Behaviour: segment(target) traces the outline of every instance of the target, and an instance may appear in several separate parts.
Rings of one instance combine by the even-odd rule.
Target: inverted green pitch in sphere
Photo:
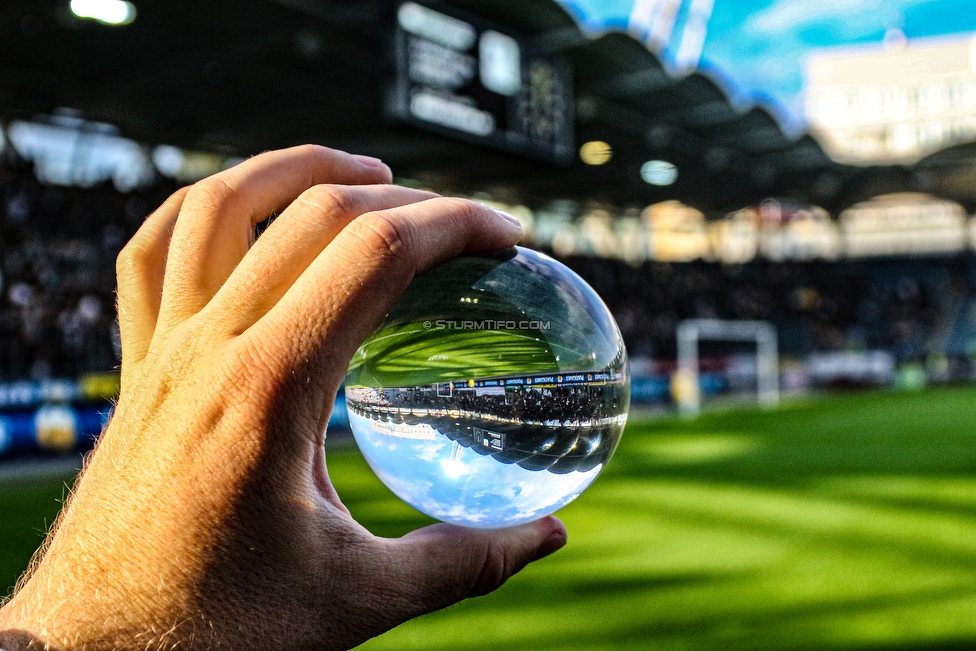
[[[521,247],[486,256],[456,258],[416,278],[383,322],[354,355],[346,379],[346,399],[352,431],[365,458],[382,481],[405,502],[436,519],[464,526],[486,528],[512,526],[547,516],[576,498],[602,471],[617,446],[627,418],[630,382],[625,348],[615,321],[596,293],[570,269],[546,256]]]

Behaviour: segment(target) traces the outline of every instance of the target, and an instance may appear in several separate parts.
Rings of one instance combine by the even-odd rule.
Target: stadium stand
[[[153,145],[168,143],[222,162],[263,149],[311,141],[380,156],[413,184],[472,197],[489,187],[497,198],[538,208],[565,200],[613,205],[635,225],[642,207],[679,200],[701,211],[701,220],[711,222],[774,196],[820,211],[833,226],[856,202],[895,192],[926,192],[957,203],[959,223],[972,231],[976,146],[969,143],[939,152],[911,165],[855,167],[830,161],[814,137],[786,134],[766,108],[733,103],[719,79],[700,73],[673,78],[639,40],[615,31],[590,39],[557,2],[510,3],[450,0],[444,5],[480,15],[531,39],[534,48],[565,56],[574,71],[576,142],[612,141],[613,158],[600,166],[576,160],[564,168],[480,147],[463,140],[424,132],[387,120],[381,90],[390,79],[386,28],[391,27],[393,2],[362,0],[324,12],[307,3],[277,0],[258,9],[237,0],[212,8],[170,2],[107,40],[73,27],[54,11],[16,2],[48,31],[25,33],[0,45],[5,72],[0,81],[2,118],[106,130]],[[844,354],[861,354],[860,377],[871,383],[888,384],[903,367],[940,381],[972,377],[976,346],[976,272],[970,235],[955,237],[960,250],[937,254],[775,261],[761,256],[746,262],[672,262],[614,259],[597,245],[589,255],[562,255],[553,237],[526,244],[552,250],[600,292],[616,317],[635,365],[634,401],[669,403],[677,323],[690,318],[766,320],[776,325],[782,354],[795,369],[819,354],[818,370],[795,386],[829,383]],[[50,403],[97,409],[114,391],[89,391],[93,377],[107,385],[118,364],[119,348],[114,313],[114,258],[147,214],[179,185],[161,174],[151,183],[123,192],[107,181],[87,188],[45,184],[17,153],[13,138],[0,160],[0,412],[23,414]],[[735,382],[735,350],[714,346],[702,349],[702,391],[719,393]],[[647,159],[661,156],[683,170],[673,186],[654,186],[635,173]],[[783,385],[795,382],[786,368]]]
[[[636,269],[620,261],[576,256],[564,261],[592,284],[612,309],[632,356],[674,359],[676,323],[686,318],[708,318],[764,320],[777,324],[783,354],[801,355],[815,351],[878,349],[891,350],[899,361],[914,359],[935,351],[964,356],[972,331],[973,262],[967,255],[960,259],[941,257],[918,259],[888,258],[878,260],[774,262],[758,259],[743,265],[726,266],[711,262],[673,263],[648,262]]]
[[[564,260],[602,295],[617,319],[633,358],[674,359],[676,324],[685,318],[761,319],[777,324],[783,355],[803,355],[811,352],[878,349],[890,351],[898,362],[918,360],[935,353],[968,361],[976,331],[976,267],[969,253],[948,256],[894,257],[832,261],[770,261],[760,258],[735,266],[703,261],[683,263],[646,262],[637,268],[620,261],[588,256],[570,256]],[[0,165],[0,247],[2,251],[0,315],[0,381],[67,379],[115,369],[118,359],[118,335],[114,317],[114,258],[147,214],[177,187],[174,181],[161,177],[150,186],[123,193],[107,182],[90,188],[52,186],[37,180],[30,165],[9,155]]]
[[[78,377],[87,373],[109,371],[118,365],[118,349],[114,307],[114,262],[118,252],[152,208],[176,188],[164,179],[150,187],[123,194],[108,183],[89,188],[54,186],[39,182],[29,165],[9,157],[0,164],[0,200],[3,214],[0,223],[0,285],[4,296],[0,302],[0,380],[34,379],[41,380],[57,377]]]

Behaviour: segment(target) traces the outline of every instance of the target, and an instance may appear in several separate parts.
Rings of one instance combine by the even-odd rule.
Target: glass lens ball
[[[417,277],[374,333],[362,344],[351,361],[345,384],[350,424],[359,448],[378,477],[401,499],[436,519],[468,527],[490,528],[516,525],[546,516],[575,499],[600,474],[616,448],[626,422],[631,393],[625,346],[613,317],[595,292],[569,268],[542,254],[519,247],[494,254],[456,258]]]

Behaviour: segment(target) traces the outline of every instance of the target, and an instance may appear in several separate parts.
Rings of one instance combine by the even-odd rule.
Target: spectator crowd
[[[782,352],[793,355],[822,350],[886,349],[899,360],[914,359],[949,341],[938,337],[953,313],[952,302],[976,301],[976,271],[970,254],[924,258],[887,258],[835,261],[773,262],[759,259],[739,266],[707,262],[677,263],[648,262],[636,268],[619,261],[589,257],[573,257],[563,260],[595,288],[616,316],[631,356],[674,359],[676,325],[685,318],[760,319],[777,324]],[[70,377],[110,370],[118,366],[118,332],[115,320],[115,260],[118,252],[148,214],[176,189],[176,182],[162,177],[150,186],[123,193],[108,182],[88,188],[56,186],[39,182],[29,164],[9,157],[0,162],[0,381]]]
[[[68,377],[114,369],[118,363],[118,332],[115,320],[115,258],[149,212],[176,188],[165,180],[150,187],[122,194],[110,182],[88,188],[57,186],[39,182],[30,164],[10,158],[0,161],[0,381]]]
[[[665,360],[676,358],[676,325],[686,318],[704,318],[771,321],[778,327],[780,353],[795,355],[824,351],[883,349],[889,351],[900,361],[917,359],[934,352],[964,352],[944,350],[950,342],[946,333],[958,325],[952,320],[966,316],[958,313],[959,304],[976,296],[976,268],[970,253],[949,256],[884,258],[835,261],[775,262],[759,259],[738,266],[701,261],[681,264],[650,262],[634,268],[618,261],[580,256],[563,260],[593,286],[614,314],[631,355]]]

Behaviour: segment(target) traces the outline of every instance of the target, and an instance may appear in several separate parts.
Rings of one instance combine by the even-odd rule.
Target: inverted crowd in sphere
[[[520,247],[496,254],[457,258],[416,278],[386,318],[354,355],[346,379],[346,402],[351,427],[364,457],[383,482],[404,501],[434,518],[468,527],[509,527],[546,516],[572,501],[593,482],[612,456],[627,420],[630,382],[626,353],[618,328],[602,300],[574,272],[548,257]]]

